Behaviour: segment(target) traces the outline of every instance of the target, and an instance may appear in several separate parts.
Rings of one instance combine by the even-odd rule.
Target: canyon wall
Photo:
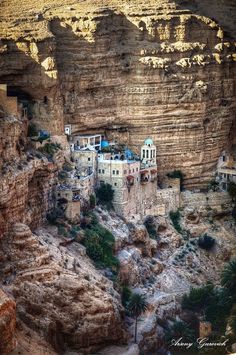
[[[49,0],[40,1],[36,4],[31,1],[23,1],[17,6],[13,0],[8,1],[4,0],[1,5],[3,9],[0,26],[1,41],[0,46],[0,82],[7,83],[12,91],[19,94],[26,93],[30,96],[34,120],[53,133],[58,134],[62,132],[64,122],[73,124],[73,131],[94,132],[106,132],[109,137],[129,143],[137,152],[145,137],[152,136],[157,146],[157,160],[159,167],[160,176],[175,169],[180,169],[186,174],[186,185],[190,187],[204,185],[210,180],[221,152],[230,142],[230,133],[235,116],[235,19],[236,5],[230,0],[209,4],[199,0],[190,3],[184,0],[168,1],[129,2],[115,1],[92,2],[85,1],[80,4],[61,0],[55,3]]]

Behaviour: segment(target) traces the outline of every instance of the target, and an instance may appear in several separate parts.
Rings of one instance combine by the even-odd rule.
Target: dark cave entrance
[[[23,111],[26,112],[27,112],[27,117],[30,121],[33,117],[33,107],[35,103],[35,102],[32,96],[21,88],[22,87],[16,86],[7,86],[7,96],[12,97],[17,97],[19,103],[22,104]]]

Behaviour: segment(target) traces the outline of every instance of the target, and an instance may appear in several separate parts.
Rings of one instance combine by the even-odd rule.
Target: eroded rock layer
[[[1,55],[0,60],[1,64],[0,81],[8,83],[11,87],[30,94],[32,98],[32,116],[46,128],[55,133],[62,132],[64,122],[73,123],[73,131],[106,131],[110,136],[127,143],[137,150],[146,136],[151,135],[157,146],[157,159],[161,176],[174,169],[182,169],[186,176],[186,184],[190,186],[200,186],[210,179],[221,151],[230,143],[229,136],[235,116],[235,63],[234,22],[229,14],[235,14],[236,6],[231,0],[220,2],[218,7],[201,2],[171,1],[125,2],[112,1],[79,3],[62,0],[55,3],[49,0],[40,1],[37,5],[31,1],[22,1],[21,12],[12,0],[3,2]]]
[[[85,255],[83,247],[78,245],[71,251],[59,246],[59,239],[45,232],[37,236],[32,234],[27,225],[17,223],[12,226],[10,235],[1,242],[0,260],[1,268],[0,279],[5,284],[5,288],[9,293],[13,293],[17,303],[17,317],[29,327],[45,337],[50,344],[60,353],[68,347],[79,350],[83,354],[89,354],[95,349],[107,344],[123,342],[125,338],[120,315],[121,307],[119,295],[114,289],[112,283],[104,277],[94,268]]]

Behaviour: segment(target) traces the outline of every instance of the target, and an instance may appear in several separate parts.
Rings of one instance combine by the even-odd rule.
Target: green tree
[[[183,297],[182,302],[182,307],[183,309],[187,309],[198,312],[205,309],[211,301],[214,294],[214,287],[211,283],[207,285],[199,288],[191,288],[189,294],[185,294]]]
[[[130,299],[132,295],[132,291],[130,289],[127,285],[124,285],[123,287],[122,285],[121,296],[122,305],[127,309],[129,304]]]
[[[174,322],[165,333],[165,339],[167,343],[169,343],[174,339],[176,339],[183,338],[183,342],[192,342],[194,337],[194,330],[190,328],[190,326],[186,323],[183,321],[174,321]]]
[[[228,264],[223,271],[221,281],[222,286],[228,289],[233,297],[236,298],[236,259],[235,259],[228,263]]]
[[[147,307],[147,302],[145,296],[141,294],[135,293],[130,297],[130,300],[128,306],[128,310],[129,310],[131,315],[135,318],[135,331],[134,338],[135,344],[137,341],[137,325],[139,316],[146,311]]]
[[[111,185],[107,183],[103,183],[105,184],[101,184],[99,188],[97,189],[96,194],[100,202],[108,207],[110,207],[112,204],[113,199],[114,195],[114,190],[113,190]]]

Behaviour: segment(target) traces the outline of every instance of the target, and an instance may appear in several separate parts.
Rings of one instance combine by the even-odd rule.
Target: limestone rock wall
[[[33,235],[28,227],[21,223],[16,223],[12,227],[8,236],[1,241],[0,256],[1,262],[0,285],[2,281],[6,290],[14,295],[17,305],[17,315],[20,321],[45,338],[56,350],[58,354],[69,348],[77,349],[81,354],[90,354],[96,349],[105,345],[113,343],[117,344],[125,340],[125,334],[122,325],[120,313],[122,309],[118,293],[114,290],[111,282],[100,274],[89,261],[82,246],[77,244],[70,248],[59,247],[60,239],[42,231],[37,231],[38,235]]]
[[[224,0],[213,6],[199,0],[192,2],[177,0],[138,2],[132,0],[128,4],[117,0],[98,2],[74,2],[45,0],[33,5],[31,1],[22,0],[20,12],[13,0],[8,1],[4,0],[2,5],[4,14],[0,30],[2,39],[0,61],[1,65],[0,80],[29,93],[32,97],[34,120],[40,122],[45,127],[58,134],[63,128],[63,122],[71,123],[74,131],[106,131],[109,136],[129,143],[137,152],[145,137],[151,134],[157,147],[157,159],[161,178],[166,172],[181,168],[186,176],[186,185],[190,187],[204,185],[210,180],[220,153],[230,142],[230,132],[235,116],[235,61],[234,24],[236,5],[230,0]]]
[[[0,340],[0,353],[3,355],[9,354],[15,347],[16,345],[15,335],[16,317],[16,307],[15,302],[11,299],[0,289],[0,335],[1,333]]]
[[[0,237],[7,232],[12,223],[17,222],[24,222],[31,226],[31,228],[36,228],[45,219],[46,213],[50,207],[52,190],[51,186],[56,168],[54,164],[36,158],[29,162],[24,161],[16,165],[9,165],[8,170],[1,176],[0,193]]]

